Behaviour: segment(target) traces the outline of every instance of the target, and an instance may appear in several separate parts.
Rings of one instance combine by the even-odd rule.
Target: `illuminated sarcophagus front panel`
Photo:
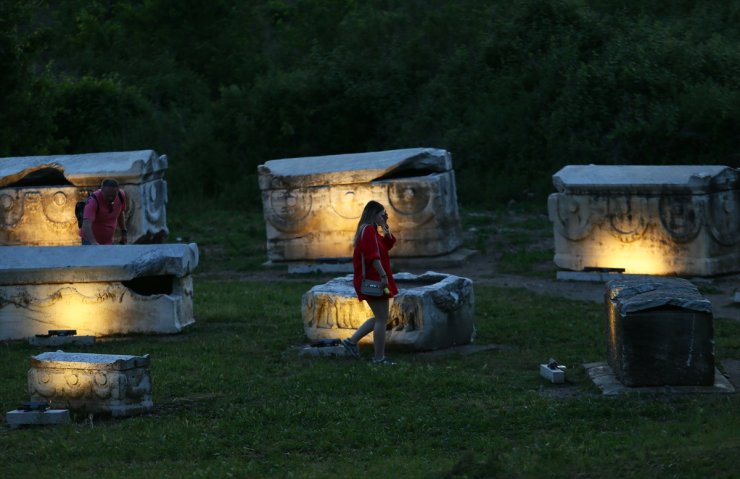
[[[454,173],[449,152],[437,149],[417,148],[368,153],[276,160],[269,161],[259,167],[259,180],[267,232],[267,255],[271,261],[284,261],[347,258],[352,256],[352,243],[359,218],[366,203],[374,199],[384,205],[390,216],[389,223],[398,240],[392,252],[393,256],[405,257],[441,255],[453,251],[463,243],[458,209]]]
[[[608,268],[624,268],[626,273],[647,274],[715,275],[740,271],[740,170],[718,165],[686,166],[625,166],[571,165],[562,169],[552,177],[558,193],[551,194],[548,201],[549,216],[554,226],[555,262],[558,267],[579,271],[587,267]]]
[[[75,206],[78,201],[84,201],[90,193],[99,188],[103,179],[112,178],[117,180],[127,195],[126,223],[129,243],[161,243],[168,234],[166,219],[167,185],[164,176],[168,163],[166,155],[159,156],[152,150],[138,151],[67,155],[0,158],[0,245],[27,245],[50,246],[80,244],[79,230],[75,214]]]
[[[149,367],[150,360],[148,355],[139,356],[77,353],[68,353],[59,351],[40,354],[31,358],[31,367],[28,373],[28,389],[32,401],[47,402],[53,407],[88,413],[109,413],[115,417],[130,416],[147,412],[153,408]]]
[[[194,322],[192,272],[198,264],[198,250],[195,244],[166,244],[156,245],[37,247],[0,247],[0,340],[21,339],[52,330],[74,329],[78,334],[99,336],[134,333],[176,333]]]
[[[386,345],[391,348],[421,351],[439,349],[471,343],[475,334],[474,319],[474,297],[471,279],[432,272],[417,276],[406,272],[394,275],[400,293],[391,301],[390,316],[386,338]],[[350,337],[360,325],[373,315],[367,303],[358,301],[352,283],[352,275],[347,275],[314,287],[303,295],[302,302],[302,313],[305,332],[310,341]],[[372,342],[372,333],[364,338],[362,342]]]

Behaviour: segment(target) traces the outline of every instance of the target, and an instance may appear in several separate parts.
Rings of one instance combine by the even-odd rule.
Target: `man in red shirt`
[[[117,181],[113,179],[104,179],[101,188],[92,193],[84,208],[82,226],[80,233],[83,245],[112,245],[116,226],[121,229],[121,244],[126,244],[127,237],[124,214],[126,206],[126,197],[124,192],[120,189]]]

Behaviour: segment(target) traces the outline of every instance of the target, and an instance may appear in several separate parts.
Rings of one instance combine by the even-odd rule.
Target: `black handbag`
[[[362,268],[362,277],[360,291],[363,295],[375,297],[379,297],[384,295],[384,288],[381,281],[372,280],[366,278],[366,270],[364,258],[364,254],[361,254]],[[376,247],[378,247],[378,253],[380,256],[379,248],[377,242],[377,232],[375,236],[376,243]]]

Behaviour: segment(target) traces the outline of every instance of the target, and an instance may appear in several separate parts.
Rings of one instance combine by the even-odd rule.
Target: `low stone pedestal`
[[[137,151],[96,153],[88,154],[17,157],[0,158],[0,245],[34,245],[43,246],[80,244],[79,229],[75,215],[75,203],[87,198],[89,194],[99,188],[103,178],[115,178],[127,195],[127,206],[125,214],[129,243],[160,243],[169,235],[166,220],[167,186],[164,175],[169,163],[166,155],[159,156],[152,150]]]
[[[709,385],[687,386],[649,386],[629,387],[619,381],[611,367],[605,362],[585,363],[583,366],[587,374],[594,384],[601,390],[603,395],[610,396],[633,393],[642,394],[731,394],[737,392],[731,381],[726,378],[718,369],[714,369],[714,379],[713,384]]]
[[[70,423],[70,415],[68,409],[48,409],[44,411],[36,411],[14,410],[6,413],[6,421],[11,428],[15,429],[22,426],[33,425],[53,425]]]
[[[553,182],[558,192],[550,195],[548,203],[549,217],[553,223],[555,246],[554,262],[558,267],[578,271],[588,267],[603,268],[623,268],[627,274],[642,274],[708,276],[740,271],[740,170],[718,165],[661,166],[636,165],[568,165],[553,175]]]
[[[83,335],[99,336],[134,333],[176,333],[193,322],[193,293],[191,273],[198,264],[198,250],[195,244],[170,244],[166,245],[84,246],[54,247],[0,247],[0,340],[23,339],[55,329],[72,329]]]
[[[457,203],[455,179],[450,152],[429,147],[375,152],[273,160],[259,166],[259,185],[261,190],[267,237],[267,256],[272,261],[310,261],[326,259],[351,258],[353,239],[362,210],[369,200],[375,200],[384,205],[390,217],[389,222],[398,240],[393,249],[393,257],[437,256],[453,251],[462,244],[462,232]]]
[[[107,355],[100,354],[68,353],[58,351],[43,353],[31,358],[31,368],[28,372],[28,390],[32,401],[46,401],[53,407],[92,413],[109,413],[115,417],[137,415],[153,409],[151,393],[151,381],[148,367],[150,363],[149,356]]]
[[[402,273],[394,275],[400,293],[391,300],[390,317],[386,338],[387,348],[404,349],[418,351],[433,350],[472,343],[474,335],[474,303],[473,284],[470,279],[433,272],[428,272],[421,275]],[[358,302],[352,283],[352,275],[347,275],[314,287],[304,294],[302,301],[302,315],[306,334],[311,341],[349,337],[365,321],[373,315],[366,302]],[[362,341],[372,343],[372,332]]]
[[[621,382],[627,386],[663,386],[712,385],[714,381],[714,360],[713,319],[711,303],[701,295],[693,284],[682,278],[653,278],[613,280],[606,284],[607,332],[608,363]]]

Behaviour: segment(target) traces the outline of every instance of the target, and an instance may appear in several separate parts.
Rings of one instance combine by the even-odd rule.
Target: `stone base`
[[[149,370],[149,355],[138,356],[68,353],[58,351],[45,353],[32,357],[31,368],[28,372],[28,390],[32,401],[47,402],[53,407],[88,413],[110,414],[114,417],[122,417],[136,415],[150,411],[153,407],[151,395],[151,382]]]
[[[46,347],[55,347],[64,345],[83,346],[93,346],[96,342],[95,336],[41,336],[37,335],[28,338],[28,345]]]
[[[403,349],[417,351],[441,349],[470,343],[474,336],[474,297],[471,279],[431,272],[419,276],[408,273],[401,273],[394,275],[400,293],[391,301],[389,325],[386,334],[386,344],[389,349]],[[362,323],[373,315],[366,302],[358,301],[352,283],[352,275],[333,279],[325,284],[314,287],[303,296],[302,311],[305,333],[312,342],[324,339],[341,339],[351,336]],[[372,343],[372,334],[368,334],[361,342]]]
[[[648,275],[642,275],[618,273],[613,273],[593,271],[569,271],[561,270],[556,272],[556,280],[561,281],[587,282],[602,283],[615,279],[640,278],[648,277]]]
[[[719,370],[715,369],[714,384],[709,386],[663,386],[629,387],[620,382],[611,367],[605,362],[584,363],[585,370],[596,386],[602,391],[603,395],[616,395],[630,393],[671,394],[701,394],[734,393],[735,389],[732,384]]]
[[[49,409],[45,411],[32,411],[14,410],[6,413],[6,420],[9,426],[14,429],[27,425],[53,425],[70,423],[70,415],[68,409]]]

